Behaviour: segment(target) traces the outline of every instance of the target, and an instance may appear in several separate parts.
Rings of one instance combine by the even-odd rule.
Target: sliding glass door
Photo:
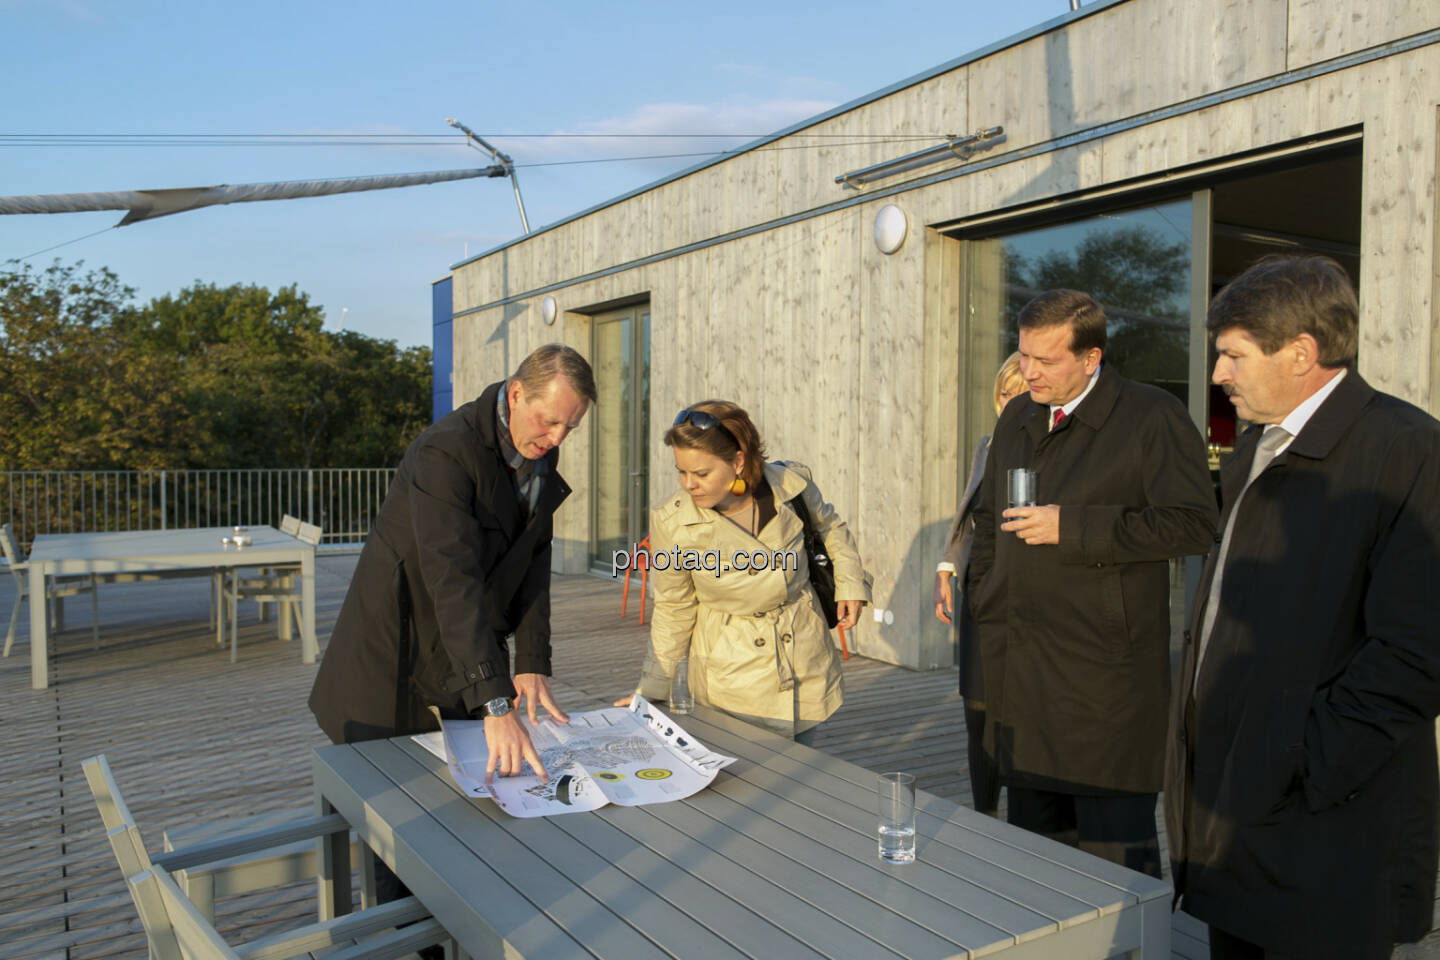
[[[593,323],[592,361],[601,400],[593,412],[594,443],[590,561],[592,567],[609,573],[613,550],[629,550],[648,531],[648,478],[650,313],[646,304],[595,316]]]

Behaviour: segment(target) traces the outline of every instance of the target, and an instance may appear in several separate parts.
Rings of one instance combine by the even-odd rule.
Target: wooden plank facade
[[[1436,172],[1440,164],[1440,6],[1403,0],[1123,0],[1100,1],[993,47],[902,82],[706,164],[454,266],[454,383],[457,402],[475,396],[538,344],[561,339],[590,356],[598,317],[617,304],[643,304],[649,319],[647,436],[650,502],[673,487],[670,458],[659,439],[676,409],[707,396],[733,399],[751,411],[774,457],[807,462],[824,492],[856,530],[883,620],[862,622],[852,643],[864,655],[922,669],[951,663],[949,634],[929,615],[931,574],[973,445],[989,424],[988,371],[1007,350],[993,315],[1003,293],[986,288],[1000,261],[979,239],[1042,223],[1078,223],[1111,210],[1170,200],[1188,205],[1192,222],[1185,240],[1192,271],[1188,391],[1197,424],[1207,417],[1202,312],[1212,283],[1227,275],[1208,232],[1245,238],[1248,228],[1214,219],[1210,189],[1251,171],[1275,176],[1340,150],[1336,168],[1354,175],[1325,197],[1325,170],[1316,166],[1321,202],[1295,197],[1293,217],[1310,218],[1329,202],[1356,213],[1341,247],[1353,251],[1361,297],[1360,370],[1376,387],[1440,411]],[[596,562],[593,467],[597,445],[614,439],[585,431],[567,443],[563,469],[577,493],[557,517],[557,570],[575,573]],[[950,159],[852,188],[835,177],[962,134],[1002,125],[1004,140],[966,160]],[[890,203],[907,215],[910,235],[896,253],[882,254],[871,239],[876,213]],[[1271,226],[1262,242],[1283,245],[1306,229]],[[1242,194],[1215,192],[1214,204],[1243,209]],[[553,327],[541,319],[546,295],[559,306]]]

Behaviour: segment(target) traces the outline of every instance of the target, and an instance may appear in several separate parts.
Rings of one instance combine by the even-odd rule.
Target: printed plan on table
[[[571,714],[569,724],[558,724],[546,717],[532,726],[522,714],[521,719],[551,780],[543,784],[533,773],[493,778],[488,789],[483,781],[488,757],[483,720],[443,721],[441,732],[414,736],[415,741],[445,761],[457,786],[470,797],[492,797],[504,811],[521,818],[593,810],[610,803],[633,806],[682,799],[710,785],[717,771],[736,759],[710,751],[664,713],[637,694],[629,707],[616,707]]]

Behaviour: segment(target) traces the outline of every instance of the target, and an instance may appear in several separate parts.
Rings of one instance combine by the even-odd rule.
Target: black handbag
[[[803,541],[809,568],[809,578],[823,612],[829,628],[835,628],[839,622],[836,598],[836,585],[834,569],[822,538],[816,529],[801,495],[790,500],[790,505],[802,522],[803,528]]]

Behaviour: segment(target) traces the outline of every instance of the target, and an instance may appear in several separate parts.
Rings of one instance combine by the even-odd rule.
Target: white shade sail
[[[144,190],[10,196],[0,197],[0,214],[33,214],[120,210],[128,211],[117,226],[213,205],[323,196],[344,193],[395,188],[479,177],[503,177],[507,172],[501,165],[482,168],[318,180]]]

